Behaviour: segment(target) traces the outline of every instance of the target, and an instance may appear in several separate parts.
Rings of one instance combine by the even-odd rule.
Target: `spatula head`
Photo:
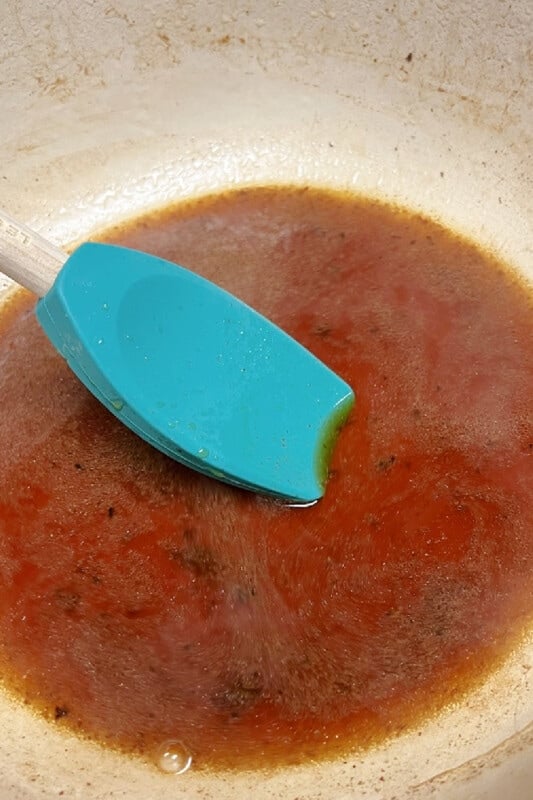
[[[188,270],[158,258],[124,248],[100,244],[86,244],[77,249],[60,272],[50,292],[37,304],[37,317],[50,339],[88,389],[120,420],[156,448],[192,468],[238,486],[302,502],[317,500],[324,492],[331,446],[353,403],[355,395],[347,384],[293,339],[229,293]]]

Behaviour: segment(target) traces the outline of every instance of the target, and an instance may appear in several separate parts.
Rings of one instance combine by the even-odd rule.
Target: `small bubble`
[[[162,745],[158,750],[156,754],[156,764],[161,771],[168,774],[180,775],[188,771],[192,764],[192,757],[188,750],[181,742],[175,741],[169,741]]]
[[[97,341],[98,346],[99,345],[102,345],[104,343],[104,339],[103,338],[99,338]]]
[[[108,304],[106,303],[105,302],[102,306],[102,309],[105,311],[107,311],[109,308]]]
[[[201,459],[206,459],[209,455],[209,450],[206,448],[200,448],[197,453],[198,457]]]
[[[122,410],[124,403],[122,400],[117,398],[117,399],[110,400],[111,405],[118,411]]]

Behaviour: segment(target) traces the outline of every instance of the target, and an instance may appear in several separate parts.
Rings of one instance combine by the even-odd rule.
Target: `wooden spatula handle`
[[[57,274],[67,259],[66,254],[33,231],[0,210],[0,271],[42,298],[51,287]]]

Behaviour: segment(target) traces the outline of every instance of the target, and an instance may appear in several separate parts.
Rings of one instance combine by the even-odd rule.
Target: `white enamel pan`
[[[174,200],[234,186],[284,182],[306,183],[351,189],[400,202],[431,215],[498,252],[532,281],[532,142],[531,49],[533,18],[530,0],[375,0],[196,0],[4,0],[0,5],[0,205],[60,245],[71,244],[108,225]],[[289,800],[531,800],[533,796],[533,630],[486,683],[457,706],[444,709],[436,718],[379,747],[338,762],[313,764],[263,775],[253,773],[165,775],[144,762],[112,753],[51,726],[0,692],[0,800],[75,798],[82,800],[272,799]]]

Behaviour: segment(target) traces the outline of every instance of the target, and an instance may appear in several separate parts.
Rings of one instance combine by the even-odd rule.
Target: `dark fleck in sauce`
[[[491,257],[432,222],[369,201],[313,190],[267,188],[234,192],[173,208],[107,234],[106,239],[150,251],[189,266],[218,282],[273,319],[339,373],[357,392],[357,404],[335,447],[326,497],[314,507],[296,510],[217,483],[189,471],[146,446],[103,409],[77,381],[43,336],[33,316],[34,299],[20,292],[1,315],[0,356],[0,663],[6,684],[58,725],[67,726],[111,745],[151,756],[165,741],[184,743],[198,768],[273,765],[329,756],[400,732],[474,686],[507,653],[533,612],[532,460],[533,332],[531,293]]]

